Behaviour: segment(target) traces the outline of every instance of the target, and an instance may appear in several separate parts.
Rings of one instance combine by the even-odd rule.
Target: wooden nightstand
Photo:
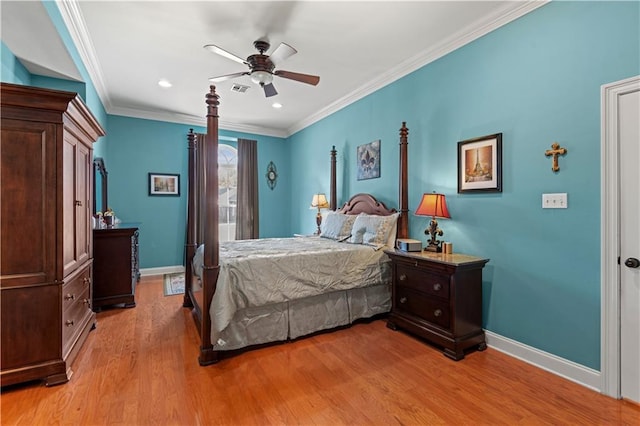
[[[444,355],[455,360],[462,360],[465,355],[464,351],[475,346],[480,350],[486,349],[485,337],[481,326],[482,316],[482,268],[490,260],[461,254],[449,254],[425,252],[405,252],[397,250],[384,250],[391,259],[393,276],[392,287],[392,308],[387,325],[391,330],[403,329],[444,348]]]

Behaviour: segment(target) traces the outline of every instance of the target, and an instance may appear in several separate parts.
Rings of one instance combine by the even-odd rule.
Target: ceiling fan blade
[[[262,84],[265,94],[266,97],[270,97],[274,96],[278,94],[273,84],[271,83],[267,84]]]
[[[215,53],[232,60],[243,64],[247,64],[246,60],[241,58],[238,56],[212,44],[208,44],[210,45],[205,45],[204,48],[214,53]]]
[[[215,83],[224,81],[238,77],[251,74],[248,72],[239,72],[231,74],[214,77],[209,78],[209,82]]]
[[[319,83],[320,77],[318,76],[311,75],[281,70],[276,70],[273,74],[281,77],[297,81],[315,86]]]
[[[273,52],[270,57],[271,62],[275,65],[277,65],[296,53],[297,53],[297,50],[291,46],[285,43],[281,43]]]

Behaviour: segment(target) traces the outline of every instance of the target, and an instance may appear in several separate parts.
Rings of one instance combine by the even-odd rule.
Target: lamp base
[[[424,251],[433,252],[439,253],[442,252],[442,247],[438,244],[429,243],[424,249]]]
[[[320,208],[318,208],[318,213],[317,211],[316,219],[317,229],[314,235],[320,235],[321,233],[322,213],[321,215]]]

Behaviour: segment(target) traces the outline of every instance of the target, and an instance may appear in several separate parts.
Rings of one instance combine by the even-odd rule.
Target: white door
[[[602,86],[602,183],[601,192],[602,214],[601,240],[602,246],[601,273],[602,291],[602,361],[601,365],[602,393],[617,398],[624,398],[640,403],[640,268],[636,267],[636,259],[640,259],[640,173],[638,169],[640,162],[640,76]]]
[[[620,176],[620,245],[621,267],[620,279],[621,357],[621,397],[640,403],[640,209],[640,91],[636,90],[624,94],[619,97]]]

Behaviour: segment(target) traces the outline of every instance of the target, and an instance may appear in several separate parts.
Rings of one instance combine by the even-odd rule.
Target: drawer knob
[[[75,295],[73,294],[68,294],[64,296],[64,300],[73,300],[75,299]]]
[[[88,305],[90,304],[90,300],[86,298],[83,299],[83,304]]]
[[[74,325],[74,321],[72,320],[67,320],[65,323],[66,326],[69,327],[73,326]]]
[[[85,277],[84,279],[83,277],[83,283],[85,284],[89,284],[90,281],[89,278]]]
[[[399,276],[399,280],[401,281],[405,281],[407,280],[407,276],[406,274],[402,274]]]
[[[406,297],[401,297],[400,299],[400,303],[402,304],[406,303],[407,299]]]
[[[80,200],[75,200],[75,205],[78,206],[82,206],[82,201]]]
[[[433,290],[436,291],[440,291],[442,289],[442,285],[439,283],[435,283],[433,286]]]
[[[440,309],[436,309],[434,312],[434,316],[436,317],[440,317],[442,314],[442,310]]]

